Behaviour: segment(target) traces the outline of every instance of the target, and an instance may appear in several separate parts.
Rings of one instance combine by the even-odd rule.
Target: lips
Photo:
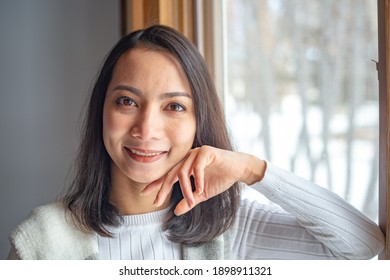
[[[167,153],[166,151],[146,150],[141,149],[129,148],[125,147],[125,149],[128,155],[134,160],[138,162],[145,163],[149,163],[154,162],[160,159]]]
[[[147,151],[143,152],[139,150],[133,149],[129,149],[131,152],[137,155],[142,156],[149,157],[156,156],[162,153],[165,153],[163,152],[153,152]]]

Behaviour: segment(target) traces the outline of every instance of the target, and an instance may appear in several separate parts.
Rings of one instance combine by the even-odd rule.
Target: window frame
[[[195,42],[196,31],[195,16],[195,4],[196,0],[121,0],[121,32],[123,36],[134,30],[141,29],[154,24],[163,24],[175,28],[187,37],[190,41]]]
[[[123,36],[135,30],[147,27],[154,24],[163,24],[175,28],[188,38],[192,42],[196,45],[198,49],[203,56],[214,79],[221,100],[223,100],[224,84],[224,66],[223,51],[221,53],[223,36],[222,35],[222,18],[223,1],[193,0],[121,0],[121,32]],[[216,41],[215,38],[219,35],[220,36]]]
[[[377,66],[379,85],[380,118],[379,119],[379,184],[379,225],[386,236],[385,250],[379,255],[379,259],[390,259],[390,242],[388,234],[390,230],[390,174],[389,170],[390,164],[390,76],[390,5],[390,0],[377,0],[378,12],[378,49],[379,61],[377,62]]]

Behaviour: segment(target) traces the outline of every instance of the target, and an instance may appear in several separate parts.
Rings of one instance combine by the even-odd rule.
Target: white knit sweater
[[[260,203],[256,200],[247,198],[242,200],[235,224],[224,234],[228,237],[229,243],[224,242],[229,251],[231,259],[369,259],[375,256],[383,249],[384,237],[378,226],[338,196],[325,189],[278,168],[268,163],[266,174],[262,181],[252,187],[264,195],[277,205],[268,206]],[[146,214],[125,216],[123,225],[118,228],[109,228],[114,234],[114,238],[106,238],[97,235],[93,238],[85,239],[84,235],[79,235],[80,240],[87,239],[84,258],[89,256],[91,250],[96,254],[95,258],[106,259],[180,259],[189,257],[183,256],[180,244],[176,244],[169,241],[165,232],[161,232],[161,222],[167,210],[163,210]],[[14,231],[11,239],[15,243],[20,243],[20,228]],[[57,250],[67,250],[63,246],[59,246]],[[25,248],[16,248],[20,252]]]

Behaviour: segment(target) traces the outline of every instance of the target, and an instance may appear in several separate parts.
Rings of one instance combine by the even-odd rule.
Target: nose
[[[150,107],[146,107],[140,108],[135,121],[133,125],[130,130],[130,134],[132,137],[147,141],[155,139],[160,139],[161,135],[163,123],[162,125],[162,117],[158,115],[158,111]]]

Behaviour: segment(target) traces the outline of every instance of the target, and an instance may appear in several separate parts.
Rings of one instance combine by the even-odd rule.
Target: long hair
[[[155,25],[146,29],[133,32],[119,40],[107,56],[93,88],[86,115],[83,125],[83,133],[78,157],[75,165],[76,171],[75,176],[67,193],[63,198],[66,208],[72,212],[76,223],[80,228],[95,232],[104,236],[112,236],[106,228],[107,225],[119,225],[121,221],[118,209],[110,203],[109,199],[111,182],[111,160],[105,148],[102,135],[103,119],[103,107],[107,88],[112,76],[114,67],[121,55],[133,48],[140,47],[146,47],[151,49],[168,51],[177,59],[184,71],[190,86],[195,106],[196,124],[196,131],[193,148],[208,145],[227,150],[233,150],[228,134],[221,105],[214,85],[203,58],[193,44],[177,31],[169,27],[159,25]],[[170,240],[174,242],[195,246],[211,240],[227,230],[234,221],[239,202],[240,194],[239,187],[236,182],[230,189],[198,205],[184,215],[176,216],[170,210],[164,222],[163,229],[168,231]],[[173,190],[171,203],[173,209],[183,197],[180,187],[177,182]]]

